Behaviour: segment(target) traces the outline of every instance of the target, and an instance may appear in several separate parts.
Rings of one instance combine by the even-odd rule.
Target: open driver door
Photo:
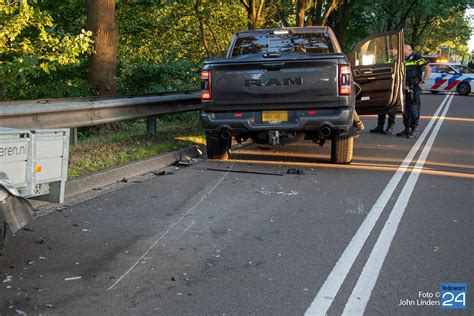
[[[403,111],[404,103],[405,70],[404,61],[404,43],[403,30],[378,34],[369,37],[360,42],[350,54],[349,59],[351,66],[356,95],[356,109],[358,114],[382,114],[394,110],[398,112]]]

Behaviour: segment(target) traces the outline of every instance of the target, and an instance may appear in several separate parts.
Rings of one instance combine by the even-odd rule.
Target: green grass
[[[76,177],[92,173],[112,167],[118,166],[139,160],[193,145],[205,143],[205,137],[197,116],[186,120],[170,121],[157,121],[157,133],[154,135],[146,135],[146,124],[144,120],[140,120],[125,124],[120,124],[119,131],[103,133],[99,135],[90,132],[85,135],[81,135],[77,145],[70,148],[68,177]]]

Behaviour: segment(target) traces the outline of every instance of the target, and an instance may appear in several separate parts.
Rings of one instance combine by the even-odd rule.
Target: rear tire
[[[230,150],[231,139],[225,140],[215,134],[206,134],[207,155],[209,159],[218,160],[226,160],[229,158]]]
[[[353,157],[353,136],[347,137],[349,136],[341,137],[337,134],[332,137],[331,152],[331,163],[338,164],[351,164]]]
[[[465,82],[462,82],[457,85],[457,91],[459,94],[460,95],[465,96],[469,95],[471,91],[470,91],[471,89],[469,84]]]

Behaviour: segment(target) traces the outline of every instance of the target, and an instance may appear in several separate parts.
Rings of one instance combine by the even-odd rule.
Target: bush
[[[18,80],[14,82],[5,82],[4,91],[6,100],[26,100],[33,99],[56,98],[81,97],[96,95],[96,89],[87,82],[87,75],[85,67],[81,65],[69,65],[59,67],[54,71],[49,74],[42,72],[35,76],[30,76],[22,80]]]
[[[176,63],[158,64],[147,62],[140,62],[136,63],[122,63],[119,68],[118,82],[117,85],[118,93],[122,95],[145,93],[156,93],[163,92],[182,91],[199,89],[199,75],[200,65],[188,62]]]

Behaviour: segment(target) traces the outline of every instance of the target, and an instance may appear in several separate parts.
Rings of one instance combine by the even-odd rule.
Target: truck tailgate
[[[209,109],[213,111],[226,110],[239,110],[266,109],[328,108],[338,107],[338,58],[324,58],[313,60],[284,60],[280,59],[256,62],[211,64],[212,100],[209,105]]]

